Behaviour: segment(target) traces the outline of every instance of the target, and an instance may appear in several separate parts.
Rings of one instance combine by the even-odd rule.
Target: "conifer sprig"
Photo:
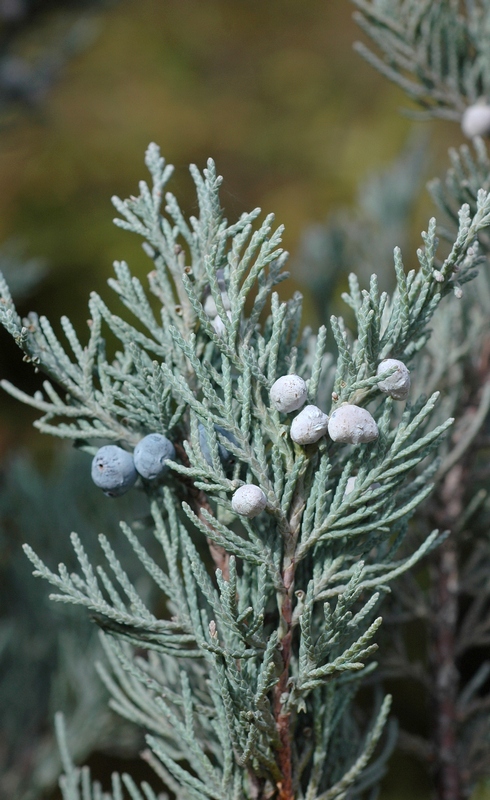
[[[409,113],[424,119],[434,117],[459,121],[466,107],[490,93],[488,38],[488,16],[490,9],[488,0],[461,3],[444,0],[435,3],[424,0],[352,0],[357,9],[354,18],[373,43],[375,50],[358,41],[354,46],[357,52],[387,78],[396,84],[423,110]]]
[[[340,317],[331,320],[338,351],[333,388],[325,327],[315,336],[301,328],[301,297],[282,303],[272,289],[284,276],[285,255],[280,246],[281,228],[273,230],[271,216],[256,224],[257,210],[231,225],[222,217],[218,193],[220,183],[211,160],[202,175],[193,167],[200,216],[186,220],[172,194],[162,192],[171,173],[153,144],[146,153],[153,184],[141,183],[139,197],[115,201],[120,226],[145,238],[145,249],[154,261],[146,290],[124,262],[117,262],[112,285],[127,312],[118,317],[98,295],[92,295],[89,339],[84,345],[66,318],[61,324],[70,349],[65,349],[47,319],[20,320],[4,283],[0,317],[30,361],[48,374],[43,393],[30,398],[7,383],[5,389],[44,413],[37,425],[43,431],[70,439],[92,454],[102,442],[118,442],[126,453],[152,432],[169,437],[176,451],[158,480],[139,480],[151,500],[158,555],[145,549],[129,524],[120,527],[159,596],[158,614],[144,601],[122,565],[117,549],[103,534],[99,540],[108,566],[93,566],[76,534],[72,539],[80,570],[71,574],[63,564],[55,574],[27,547],[37,573],[55,586],[54,599],[83,606],[105,632],[109,666],[101,671],[118,711],[148,731],[149,761],[179,799],[277,796],[278,800],[332,798],[362,791],[379,777],[385,755],[365,769],[381,736],[390,701],[376,704],[368,733],[346,713],[365,675],[372,669],[380,599],[392,580],[410,567],[439,541],[436,531],[412,554],[398,556],[411,516],[430,491],[436,467],[435,450],[451,420],[432,424],[437,395],[412,400],[401,416],[394,413],[394,400],[376,386],[394,370],[378,373],[379,362],[389,355],[409,361],[429,340],[429,324],[443,296],[451,290],[456,270],[460,281],[471,279],[478,256],[473,247],[477,236],[490,222],[490,196],[482,190],[472,211],[463,205],[450,255],[441,263],[436,260],[435,222],[431,220],[419,254],[420,270],[405,273],[400,252],[395,250],[396,289],[392,297],[379,291],[375,275],[367,292],[352,275],[348,300],[356,321],[351,331]],[[280,412],[268,393],[277,379],[292,372],[305,381],[309,404],[315,404],[329,385],[332,398],[324,412],[369,405],[377,436],[367,444],[341,444],[325,435],[301,446],[290,436],[292,414]],[[260,488],[262,513],[240,514],[232,501],[238,488]],[[64,785],[67,800],[76,800],[80,777],[69,767]],[[105,342],[106,329],[117,337],[120,349],[111,360]],[[129,795],[140,800],[139,789],[124,779]]]

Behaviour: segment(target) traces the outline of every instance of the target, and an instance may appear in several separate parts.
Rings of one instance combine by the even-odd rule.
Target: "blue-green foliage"
[[[386,77],[395,83],[423,110],[415,115],[426,120],[433,117],[459,121],[466,107],[490,94],[490,53],[488,42],[490,3],[486,0],[466,0],[460,3],[447,0],[432,2],[425,0],[351,0],[359,11],[353,16],[381,54],[374,52],[363,43],[357,42],[354,47],[363,57]]]
[[[365,675],[372,669],[380,599],[390,582],[435,545],[439,535],[434,531],[414,554],[401,558],[398,551],[413,512],[430,492],[438,443],[451,421],[432,422],[437,395],[413,397],[401,416],[394,412],[394,401],[377,390],[379,361],[389,356],[411,363],[429,339],[429,325],[442,298],[451,291],[456,270],[460,284],[472,279],[480,257],[471,245],[490,220],[490,198],[480,190],[473,213],[463,205],[455,238],[447,258],[438,262],[435,221],[431,219],[418,254],[420,268],[405,275],[400,250],[395,250],[396,289],[392,296],[380,290],[374,274],[365,290],[352,275],[347,299],[356,323],[350,331],[339,316],[330,320],[338,350],[336,366],[326,350],[326,330],[301,330],[301,296],[282,303],[273,289],[285,276],[280,227],[274,230],[272,214],[258,224],[259,209],[230,225],[222,216],[218,192],[221,181],[211,160],[202,174],[193,166],[200,216],[186,220],[173,194],[163,192],[171,171],[152,144],[145,159],[154,183],[140,183],[140,196],[114,202],[120,216],[115,223],[145,238],[145,251],[153,260],[147,291],[124,262],[115,264],[116,278],[109,282],[127,311],[123,317],[114,313],[99,295],[91,295],[88,342],[84,345],[66,318],[60,321],[70,349],[65,349],[48,320],[32,315],[22,323],[3,281],[0,318],[31,362],[49,375],[43,392],[30,397],[4,382],[7,391],[41,411],[40,430],[70,439],[91,454],[103,443],[117,443],[129,451],[146,435],[159,432],[173,441],[177,452],[164,482],[147,487],[159,553],[150,555],[129,523],[120,529],[161,596],[157,611],[142,598],[106,536],[99,536],[107,566],[94,566],[77,534],[71,535],[80,570],[71,574],[62,563],[56,574],[27,546],[36,571],[55,587],[54,599],[84,606],[105,631],[108,662],[100,671],[113,696],[112,706],[148,731],[149,760],[177,798],[251,798],[287,782],[295,797],[316,800],[359,794],[380,778],[384,755],[365,769],[381,736],[390,701],[378,699],[367,731],[355,722],[349,706]],[[307,381],[309,403],[328,397],[327,413],[344,401],[369,407],[379,426],[379,438],[371,444],[345,447],[324,438],[314,445],[299,447],[289,439],[290,415],[281,415],[269,402],[268,392],[277,377],[294,371]],[[267,497],[267,510],[252,520],[236,517],[231,506],[232,493],[245,482],[259,485]],[[64,781],[66,800],[79,798],[79,773]],[[113,359],[106,356],[105,330],[117,336],[120,348]],[[214,325],[203,304],[211,294],[221,326]],[[204,425],[209,454],[203,452],[199,425]],[[231,466],[223,464],[222,447],[234,457]],[[355,489],[346,494],[347,480],[356,475]],[[140,798],[139,790],[125,782],[131,797]],[[289,745],[280,735],[287,725]]]
[[[102,654],[96,628],[73,608],[54,608],[48,601],[42,586],[32,580],[30,565],[26,560],[21,545],[26,537],[39,554],[46,557],[55,550],[58,559],[74,570],[77,562],[66,534],[71,529],[79,530],[91,559],[95,557],[97,546],[96,532],[100,525],[112,542],[117,534],[121,504],[136,517],[145,512],[137,496],[129,506],[125,500],[111,503],[92,485],[85,454],[63,450],[48,468],[42,471],[24,454],[5,460],[0,476],[0,796],[26,800],[43,796],[56,785],[61,766],[57,748],[45,722],[61,707],[67,716],[67,739],[74,758],[83,760],[95,749],[108,749],[121,755],[134,755],[141,745],[139,733],[117,718],[107,707],[107,692],[97,679],[95,664]],[[125,565],[131,570],[131,553],[122,554]],[[145,529],[138,534],[148,539]]]

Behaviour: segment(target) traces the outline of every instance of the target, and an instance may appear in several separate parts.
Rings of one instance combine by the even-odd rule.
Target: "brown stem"
[[[292,615],[290,598],[286,598],[287,602],[283,606],[283,613],[289,629],[282,641],[282,652],[284,667],[275,691],[274,714],[275,712],[276,723],[281,745],[278,755],[278,764],[281,771],[282,780],[277,783],[278,795],[278,800],[294,800],[292,773],[292,760],[290,726],[290,712],[284,712],[283,695],[287,692],[289,676],[289,665],[290,661],[292,632],[290,628]]]
[[[429,650],[433,684],[433,710],[434,716],[432,749],[435,781],[434,795],[439,800],[459,800],[466,795],[467,783],[467,765],[462,762],[458,746],[458,724],[457,706],[459,683],[459,675],[457,667],[458,641],[459,581],[456,538],[453,533],[435,553],[432,559],[432,589],[430,618],[431,624]],[[490,378],[490,337],[487,337],[482,346],[476,373],[467,377],[467,384],[475,389],[465,400],[463,407],[457,415],[461,423],[459,437],[453,434],[454,445],[446,463],[447,470],[436,494],[432,515],[437,526],[443,529],[458,530],[464,517],[464,498],[470,482],[475,476],[474,467],[475,455],[481,445],[475,438],[480,431],[488,411],[488,382]],[[473,445],[467,448],[468,431]]]
[[[294,800],[292,765],[291,718],[291,712],[283,710],[288,707],[284,701],[287,697],[289,685],[289,677],[292,643],[292,600],[294,587],[296,546],[300,528],[302,514],[305,506],[303,476],[298,478],[297,486],[291,503],[288,527],[283,531],[284,542],[283,571],[282,575],[284,592],[280,610],[282,619],[280,623],[283,669],[275,690],[274,703],[274,713],[281,746],[278,753],[278,764],[283,778],[276,784],[278,792],[277,800]]]
[[[457,705],[459,682],[459,675],[456,663],[457,625],[458,619],[458,568],[455,536],[451,536],[436,550],[431,565],[433,587],[431,599],[430,663],[433,676],[433,764],[435,781],[434,795],[437,800],[462,800],[462,778],[458,750],[457,725]],[[438,493],[438,506],[434,515],[440,527],[453,527],[462,510],[463,467],[457,464],[448,472]]]
[[[434,596],[432,620],[431,651],[431,659],[434,681],[434,749],[435,795],[439,800],[461,800],[461,782],[457,743],[456,716],[459,676],[455,661],[456,628],[458,600],[457,596],[458,576],[455,548],[452,540],[448,539],[439,549],[434,563]]]
[[[208,500],[207,496],[203,490],[198,490],[191,478],[183,475],[179,475],[179,479],[187,488],[189,494],[190,504],[197,516],[203,523],[207,527],[212,530],[210,523],[203,517],[202,512],[203,509],[212,515],[212,510]],[[216,568],[221,570],[224,580],[229,580],[229,559],[230,557],[225,548],[217,544],[211,538],[206,538],[210,553]],[[186,452],[181,444],[175,442],[175,448],[180,460],[185,467],[190,465]]]
[[[274,715],[281,745],[278,754],[278,764],[282,778],[277,784],[278,795],[276,800],[294,800],[292,769],[292,754],[290,724],[291,713],[283,710],[287,707],[284,701],[287,697],[291,654],[292,634],[292,593],[294,582],[294,563],[292,560],[283,573],[283,579],[285,591],[281,608],[281,626],[285,632],[281,640],[283,669],[275,689],[274,698]]]

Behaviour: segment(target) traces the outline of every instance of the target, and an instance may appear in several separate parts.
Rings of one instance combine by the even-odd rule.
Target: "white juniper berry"
[[[307,388],[305,380],[296,374],[282,376],[277,379],[272,386],[269,393],[271,402],[274,407],[281,412],[288,413],[300,409],[306,401],[307,397]]]
[[[390,359],[384,359],[378,366],[377,373],[380,377],[385,373],[391,370],[391,374],[379,381],[378,385],[378,389],[383,392],[390,395],[393,399],[402,400],[407,398],[410,388],[411,383],[410,378],[410,373],[404,363],[397,359]]]
[[[347,403],[338,407],[331,415],[328,424],[328,432],[330,436],[335,442],[356,444],[371,442],[378,438],[379,434],[379,430],[375,421],[370,412],[363,408],[353,404]]]
[[[266,496],[261,489],[253,484],[245,484],[239,487],[233,495],[232,500],[232,509],[238,514],[250,518],[254,518],[266,508],[267,502]]]
[[[95,292],[90,299],[91,321],[86,345],[66,317],[60,322],[71,351],[66,351],[48,321],[31,314],[24,324],[17,314],[5,282],[1,282],[0,318],[30,362],[48,375],[42,396],[29,397],[4,381],[4,389],[42,412],[38,429],[71,440],[93,455],[103,441],[129,451],[148,435],[157,433],[171,440],[176,452],[162,481],[147,487],[160,555],[149,555],[129,523],[121,523],[121,531],[162,597],[168,612],[159,617],[144,603],[105,536],[99,538],[109,568],[93,568],[77,535],[72,537],[81,572],[52,571],[27,547],[36,571],[55,587],[55,599],[85,606],[104,630],[108,665],[100,671],[113,696],[113,707],[147,731],[147,760],[178,799],[329,800],[349,793],[354,798],[378,781],[389,748],[373,760],[391,702],[375,698],[372,722],[364,727],[352,712],[354,694],[372,668],[380,598],[392,579],[411,566],[439,541],[435,530],[416,551],[401,559],[398,551],[412,514],[429,492],[435,463],[428,457],[451,421],[430,427],[437,395],[418,399],[395,418],[392,398],[378,391],[377,364],[392,353],[408,364],[429,339],[428,325],[457,268],[460,282],[470,279],[478,256],[470,252],[476,236],[490,221],[490,198],[481,191],[473,216],[462,207],[456,241],[444,261],[436,261],[435,221],[431,220],[418,256],[421,269],[405,274],[399,250],[395,251],[396,290],[392,297],[379,290],[375,275],[365,291],[352,275],[347,300],[354,312],[355,328],[349,331],[340,317],[330,320],[338,351],[335,365],[326,350],[326,327],[314,334],[301,328],[301,296],[282,303],[272,288],[283,279],[286,255],[280,247],[281,229],[273,230],[271,214],[258,224],[259,209],[230,224],[223,218],[218,193],[220,183],[211,160],[202,174],[192,166],[200,213],[187,221],[174,196],[163,191],[172,171],[152,144],[145,157],[154,185],[140,184],[140,196],[114,202],[120,215],[116,224],[145,238],[145,251],[153,262],[146,291],[124,262],[115,263],[116,278],[108,281],[128,313],[119,317]],[[324,435],[304,448],[290,436],[293,424],[270,404],[269,391],[279,377],[293,373],[307,382],[309,405],[332,396],[331,419],[349,405],[370,416],[380,435],[371,441],[343,447]],[[232,497],[250,483],[262,491],[268,510],[250,519],[235,514]],[[86,798],[97,797],[86,772],[77,773],[65,752],[66,774],[61,786],[66,800],[76,800],[82,780]],[[218,336],[204,305],[211,296],[224,327]],[[105,329],[117,337],[121,347],[112,361],[106,357]],[[124,777],[130,798],[155,797]],[[223,465],[220,447],[231,453],[235,463]],[[113,798],[122,797],[121,780],[114,778]],[[345,494],[350,476],[356,475],[355,491]],[[269,317],[260,324],[269,302]],[[202,428],[209,454],[202,446]]]
[[[488,136],[490,133],[490,106],[484,101],[470,106],[466,108],[462,115],[461,124],[462,131],[467,137],[472,138],[479,136]]]
[[[307,405],[292,421],[290,429],[290,436],[293,441],[298,444],[303,445],[311,444],[316,442],[326,434],[329,418],[320,408],[314,405]]]

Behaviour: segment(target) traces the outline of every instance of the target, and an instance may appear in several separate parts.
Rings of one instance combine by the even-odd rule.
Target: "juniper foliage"
[[[20,546],[26,537],[40,555],[47,558],[55,546],[57,557],[74,570],[77,562],[66,534],[70,528],[77,528],[92,559],[97,556],[94,530],[103,528],[112,542],[116,536],[121,513],[138,514],[134,501],[116,507],[94,492],[83,454],[62,448],[48,474],[42,473],[25,453],[5,459],[0,478],[0,796],[28,800],[36,800],[56,786],[62,765],[54,739],[46,723],[60,707],[65,712],[67,737],[73,758],[84,760],[94,750],[125,756],[135,756],[141,746],[142,734],[108,710],[108,692],[97,678],[95,663],[103,656],[96,628],[73,608],[58,608],[54,614],[41,585],[33,582],[29,565]],[[123,563],[130,570],[132,560],[126,552]],[[143,527],[139,535],[148,538]],[[131,573],[138,580],[138,572]]]
[[[352,274],[347,299],[356,323],[351,331],[339,316],[330,320],[339,356],[326,353],[326,327],[314,334],[301,328],[301,296],[282,303],[273,288],[286,277],[280,228],[273,229],[273,215],[258,223],[258,208],[231,225],[223,218],[219,198],[220,179],[211,160],[202,174],[193,166],[200,215],[187,219],[165,186],[172,173],[153,144],[145,156],[153,184],[140,183],[140,196],[113,202],[120,215],[115,224],[143,237],[145,252],[153,259],[147,290],[121,261],[109,283],[127,312],[119,317],[98,294],[91,295],[88,342],[83,344],[67,317],[60,320],[68,349],[47,319],[32,314],[22,322],[3,280],[0,318],[30,362],[49,376],[33,398],[3,381],[5,390],[43,413],[36,426],[93,454],[100,443],[117,442],[129,450],[147,433],[161,432],[174,441],[178,455],[162,483],[140,483],[149,498],[159,556],[151,555],[129,523],[121,523],[121,533],[161,595],[158,614],[144,601],[106,536],[99,539],[107,564],[94,566],[77,534],[71,535],[80,570],[71,573],[62,563],[55,573],[27,546],[36,573],[53,584],[57,601],[84,606],[103,629],[107,660],[100,672],[112,695],[112,707],[147,731],[148,761],[177,798],[295,797],[316,800],[359,795],[379,781],[387,750],[372,761],[388,714],[390,698],[376,699],[372,720],[366,729],[352,712],[352,701],[363,679],[372,669],[380,599],[393,579],[410,568],[440,540],[435,529],[414,553],[398,555],[411,516],[429,493],[437,464],[433,455],[451,420],[432,424],[437,395],[415,398],[398,417],[391,399],[377,390],[379,360],[392,355],[410,365],[429,340],[429,326],[443,297],[451,291],[456,269],[460,284],[470,280],[480,259],[473,243],[490,219],[490,197],[480,190],[473,215],[466,204],[459,211],[459,227],[447,257],[438,262],[435,221],[431,219],[418,254],[419,269],[405,273],[400,251],[395,249],[396,288],[392,296],[380,291],[374,274],[367,291]],[[292,371],[307,379],[309,403],[321,400],[327,412],[346,402],[369,406],[379,425],[379,438],[371,444],[345,447],[325,439],[301,448],[288,438],[290,417],[280,414],[269,404],[268,391],[277,377]],[[252,520],[235,517],[230,502],[234,490],[245,483],[259,484],[267,498],[267,511]],[[68,759],[62,787],[66,800],[101,796],[86,772],[73,771]],[[123,780],[130,797],[153,797],[150,790]],[[204,425],[212,457],[209,464],[200,447],[199,424]],[[110,331],[121,348],[111,357],[105,339]],[[222,465],[219,444],[232,453],[235,463]],[[356,475],[355,489],[346,495],[347,478]],[[112,797],[121,797],[121,781],[116,777]],[[211,296],[217,315],[207,315]]]
[[[473,655],[488,645],[488,594],[483,577],[488,560],[488,502],[486,489],[490,400],[488,353],[488,314],[490,307],[488,275],[482,272],[476,284],[463,294],[462,302],[435,320],[434,334],[418,374],[431,385],[432,381],[444,390],[447,410],[459,420],[449,441],[442,446],[443,461],[438,473],[439,488],[418,524],[423,531],[429,522],[451,527],[453,533],[431,562],[431,590],[425,593],[418,583],[405,577],[398,589],[391,619],[395,621],[394,650],[387,658],[388,674],[415,679],[426,694],[433,715],[429,740],[409,734],[403,737],[406,746],[430,767],[437,796],[448,800],[470,795],[482,780],[487,780],[490,772],[487,680],[488,662]],[[422,114],[460,121],[466,108],[478,102],[485,114],[488,102],[488,28],[490,7],[486,1],[426,3],[417,1],[388,3],[353,0],[359,10],[356,19],[381,53],[381,58],[363,45],[358,45],[359,52],[384,75],[395,82],[424,110]],[[488,185],[490,161],[483,140],[475,136],[471,145],[450,150],[451,166],[444,179],[430,181],[429,190],[446,217],[439,233],[450,241],[454,233],[455,216],[462,201],[474,207],[478,190]],[[400,620],[415,618],[425,627],[428,670],[410,658]],[[488,253],[490,241],[484,231],[479,236],[480,253]],[[454,347],[448,351],[445,347],[448,336],[454,337]],[[463,131],[469,135],[473,128],[463,125]]]
[[[385,650],[383,673],[390,678],[409,680],[425,698],[432,715],[429,737],[402,730],[401,744],[420,759],[431,772],[442,797],[470,796],[482,781],[490,777],[490,729],[488,721],[488,661],[485,656],[489,638],[487,577],[490,553],[488,537],[488,424],[490,417],[490,377],[488,319],[490,311],[490,287],[488,269],[482,269],[475,282],[466,287],[462,297],[434,319],[432,337],[416,371],[418,385],[439,386],[445,396],[444,413],[451,413],[457,420],[450,436],[441,446],[436,492],[423,512],[417,514],[417,528],[422,532],[435,523],[450,528],[452,533],[439,552],[431,556],[431,584],[406,576],[398,583],[386,617],[391,652]],[[474,204],[476,183],[488,181],[488,155],[483,141],[477,138],[470,149],[467,145],[451,152],[452,165],[443,180],[430,181],[429,188],[434,198],[447,215],[444,235],[451,236],[455,205],[463,196]],[[425,651],[416,657],[407,643],[406,623],[418,625],[425,642]],[[482,232],[479,243],[480,251],[488,253],[488,237]],[[458,794],[451,794],[448,784],[450,776]],[[449,350],[445,345],[450,336],[454,344]],[[449,734],[443,730],[444,717]]]
[[[433,317],[431,339],[415,360],[411,383],[415,395],[440,389],[443,397],[434,412],[439,423],[449,416],[456,418],[449,436],[439,443],[435,493],[417,509],[405,547],[413,547],[437,525],[452,532],[441,547],[395,582],[383,605],[383,624],[380,634],[380,669],[367,680],[387,683],[402,699],[417,697],[418,719],[410,705],[398,702],[399,734],[396,747],[420,761],[430,774],[435,793],[442,797],[469,797],[490,773],[490,731],[488,721],[488,663],[485,657],[489,639],[487,578],[489,562],[488,519],[488,425],[490,412],[488,319],[490,312],[489,266],[484,262],[477,277],[462,289],[455,283],[456,301],[448,295],[441,312]],[[412,215],[417,186],[402,211],[396,200],[402,191],[414,183],[414,164],[410,148],[390,167],[363,184],[365,194],[357,207],[332,216],[322,228],[316,227],[313,236],[318,262],[323,264],[323,274],[319,270],[315,286],[316,296],[324,299],[331,266],[347,252],[351,266],[357,272],[371,266],[365,242],[377,241],[377,249],[386,251],[395,230],[402,239],[409,236],[408,224]],[[478,138],[471,144],[450,151],[451,166],[443,179],[430,180],[428,189],[443,214],[439,234],[448,241],[454,236],[458,209],[464,201],[475,210],[478,187],[488,185],[490,163],[484,141]],[[450,765],[456,772],[457,794],[442,793],[441,758],[448,748],[437,731],[450,706],[452,715],[449,721],[453,736]],[[385,226],[381,215],[377,220],[366,213],[366,208],[378,207],[377,188],[383,175],[384,204],[391,209],[392,225]],[[488,233],[480,231],[478,245],[481,255],[489,253]],[[435,645],[445,636],[446,652],[443,660]],[[305,235],[306,253],[310,243],[308,230]],[[441,591],[445,584],[448,590],[444,599]]]
[[[355,44],[356,51],[386,77],[395,83],[423,110],[415,114],[418,118],[427,119],[434,117],[458,121],[467,106],[489,95],[490,81],[488,36],[490,7],[488,0],[441,0],[435,3],[428,0],[351,0],[358,10],[354,16],[357,22],[373,43],[374,49],[361,42]]]
[[[53,735],[45,722],[61,707],[67,716],[67,734],[73,758],[84,759],[94,750],[127,756],[137,754],[141,736],[130,724],[124,725],[107,706],[107,692],[96,676],[95,663],[102,655],[94,625],[68,607],[54,614],[41,585],[32,581],[30,566],[21,549],[25,538],[43,557],[49,554],[54,541],[58,557],[75,567],[71,546],[66,537],[67,526],[76,528],[82,535],[91,554],[94,528],[101,527],[113,538],[123,508],[115,507],[94,494],[90,476],[82,466],[84,454],[63,447],[56,455],[50,469],[41,468],[24,452],[4,456],[0,473],[0,796],[15,797],[19,800],[35,800],[56,786],[62,765]],[[47,268],[40,259],[26,259],[23,242],[14,239],[7,242],[0,250],[1,269],[16,301],[26,299],[44,276]],[[132,513],[137,514],[136,504],[132,498]]]

